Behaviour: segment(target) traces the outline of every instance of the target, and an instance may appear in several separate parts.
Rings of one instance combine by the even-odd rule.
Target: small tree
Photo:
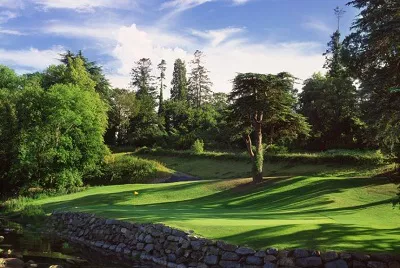
[[[228,99],[232,102],[231,109],[231,121],[233,122],[245,141],[248,152],[253,164],[252,166],[253,182],[258,183],[262,181],[263,163],[263,132],[276,126],[280,126],[281,133],[287,135],[296,135],[300,133],[308,133],[309,127],[305,120],[305,118],[294,111],[295,99],[293,95],[293,89],[294,77],[287,73],[280,73],[276,75],[268,74],[246,73],[237,75],[233,82],[233,89]],[[252,132],[254,134],[255,144],[255,150],[254,152],[251,136]]]

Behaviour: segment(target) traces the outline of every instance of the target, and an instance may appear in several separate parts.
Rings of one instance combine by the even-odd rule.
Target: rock
[[[388,267],[387,264],[383,263],[384,262],[372,261],[368,261],[367,266],[369,268],[386,268]]]
[[[255,253],[254,256],[263,258],[267,255],[265,251],[259,251]]]
[[[256,251],[250,248],[243,247],[239,247],[235,252],[240,255],[248,255],[256,253],[254,252]]]
[[[138,251],[139,250],[143,250],[144,248],[144,243],[137,243],[136,247]],[[111,247],[110,248],[111,250]]]
[[[290,256],[289,255],[289,251],[287,250],[283,250],[279,251],[277,255],[279,257],[277,258],[282,258]]]
[[[266,255],[264,258],[264,262],[273,262],[277,260],[277,258],[273,255]]]
[[[0,236],[0,243],[4,241],[4,236]]]
[[[224,243],[226,242],[221,241],[217,241],[217,247],[218,247],[223,250],[225,251],[229,251],[234,252],[238,247],[239,246],[228,244]]]
[[[354,253],[353,252],[352,257],[355,259],[359,261],[368,261],[370,258],[370,256],[366,254],[358,253]]]
[[[266,252],[268,255],[272,255],[277,256],[278,252],[279,252],[278,249],[274,248],[270,248],[266,250]]]
[[[321,252],[318,250],[314,250],[313,252],[312,250],[311,256],[318,256],[316,257],[321,256]]]
[[[234,252],[231,252],[227,251],[229,252],[224,252],[222,255],[221,260],[235,261],[240,259],[240,256]]]
[[[293,252],[293,257],[296,258],[304,258],[309,256],[309,252],[307,250],[301,249],[295,249]]]
[[[224,268],[240,268],[241,266],[238,262],[232,261],[227,261],[223,260],[219,262],[219,266],[220,266]]]
[[[0,258],[0,267],[13,268],[23,268],[24,266],[24,262],[22,260],[15,258]]]
[[[246,263],[250,265],[262,265],[263,263],[263,262],[262,258],[254,256],[248,256],[246,259]]]
[[[393,261],[393,257],[391,255],[382,253],[374,253],[376,254],[371,254],[370,257],[371,260],[383,262],[388,263],[392,261]]]
[[[175,262],[177,258],[175,254],[168,254],[168,256],[167,257],[169,262]]]
[[[291,258],[285,257],[281,257],[283,258],[279,259],[277,264],[280,266],[292,267],[295,266],[294,260]]]
[[[218,264],[218,256],[214,255],[209,255],[204,258],[204,262],[209,265],[214,265]]]
[[[393,261],[389,263],[388,267],[391,268],[400,268],[400,263],[396,261]]]
[[[342,259],[338,259],[340,260],[334,260],[336,261],[329,262],[325,264],[325,268],[348,268],[347,262],[346,262]]]
[[[322,265],[322,261],[321,257],[307,257],[305,258],[300,258],[296,259],[296,265],[300,267],[317,267]]]
[[[366,265],[364,263],[357,260],[354,260],[352,263],[352,268],[366,268]]]
[[[326,262],[330,262],[339,258],[339,257],[338,253],[333,251],[329,251],[329,252],[322,253],[321,256],[323,261]]]
[[[265,262],[264,266],[262,267],[265,268],[276,268],[276,264],[268,262]]]
[[[49,266],[49,268],[63,268],[63,266],[59,265],[53,265]]]
[[[147,244],[144,248],[144,249],[147,253],[151,253],[149,252],[153,251],[154,247],[154,244]]]
[[[193,249],[194,250],[200,250],[202,248],[203,244],[203,242],[199,240],[195,241],[193,241],[192,240],[191,245]]]
[[[350,253],[340,253],[340,258],[343,259],[347,261],[351,260],[352,256]]]
[[[144,242],[148,244],[150,244],[154,242],[154,240],[152,236],[151,235],[148,235],[144,238]]]

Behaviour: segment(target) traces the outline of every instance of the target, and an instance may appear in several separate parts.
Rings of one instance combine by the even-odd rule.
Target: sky
[[[232,86],[231,82],[236,74],[245,72],[274,73],[286,71],[303,80],[311,76],[314,72],[323,71],[324,58],[322,54],[331,35],[337,29],[337,22],[332,10],[337,6],[344,8],[346,12],[341,20],[341,31],[343,36],[349,33],[351,24],[358,12],[355,8],[346,6],[347,0],[0,0],[0,64],[8,65],[21,74],[43,70],[52,64],[59,64],[59,54],[68,50],[75,51],[82,50],[85,56],[103,66],[106,76],[114,87],[128,88],[130,80],[130,71],[136,61],[142,58],[150,58],[153,64],[154,75],[156,75],[156,65],[164,58],[167,63],[167,84],[171,80],[173,64],[177,57],[185,60],[189,72],[193,54],[198,49],[205,53],[204,63],[209,72],[214,92],[229,92]],[[169,95],[169,88],[164,94]]]

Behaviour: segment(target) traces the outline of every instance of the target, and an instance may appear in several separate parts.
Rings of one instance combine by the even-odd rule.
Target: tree
[[[2,65],[0,65],[0,89],[18,89],[21,81],[17,74],[11,69],[6,66]]]
[[[159,115],[162,114],[163,110],[163,102],[164,104],[163,95],[163,91],[166,87],[165,83],[164,85],[166,66],[166,62],[165,60],[161,60],[160,64],[157,66],[160,73],[159,77],[158,78],[160,84],[159,101],[159,107],[158,111]]]
[[[154,86],[154,78],[151,73],[152,73],[152,64],[150,59],[146,58],[143,58],[135,63],[135,67],[132,68],[131,75],[131,84],[136,90],[138,99],[149,97],[155,101],[157,94],[156,90]]]
[[[185,62],[180,59],[177,59],[174,64],[173,76],[171,84],[172,86],[170,99],[176,101],[187,101],[188,93],[188,88],[186,76],[186,69]]]
[[[231,117],[237,128],[245,141],[248,153],[252,161],[252,166],[253,182],[258,183],[262,181],[263,158],[263,131],[265,134],[267,128],[272,129],[276,126],[282,125],[281,132],[288,131],[291,135],[306,134],[309,129],[304,117],[298,114],[294,111],[295,99],[293,95],[293,91],[294,77],[287,73],[280,73],[276,75],[269,74],[245,73],[236,76],[233,82],[233,89],[228,98],[232,103],[231,108],[232,112]],[[254,134],[255,144],[255,152],[253,149],[253,143],[251,137],[252,132]],[[294,128],[289,128],[286,126],[293,125],[298,126]]]
[[[196,107],[200,107],[204,103],[208,102],[212,92],[211,89],[212,83],[208,75],[209,71],[202,65],[203,63],[202,61],[204,56],[202,52],[198,50],[194,54],[194,58],[191,63],[192,63],[192,69],[189,80],[189,91],[188,95],[190,103]]]
[[[395,0],[379,1],[355,0],[348,3],[356,8],[360,9],[360,14],[354,22],[352,26],[353,32],[344,40],[345,54],[348,67],[354,77],[360,80],[362,107],[365,119],[381,146],[396,155],[400,161],[400,150],[399,141],[394,133],[398,127],[400,120],[399,114],[400,108],[400,92],[393,89],[400,88],[400,35],[397,33],[400,26],[399,14],[400,2]]]

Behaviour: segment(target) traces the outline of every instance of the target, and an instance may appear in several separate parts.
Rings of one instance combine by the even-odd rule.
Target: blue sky
[[[337,6],[343,7],[346,11],[341,23],[342,35],[347,34],[354,18],[357,14],[357,10],[345,6],[347,0],[106,0],[0,0],[0,64],[9,65],[20,73],[42,70],[51,64],[57,64],[58,54],[68,49],[73,51],[82,50],[86,56],[102,65],[113,86],[127,87],[129,83],[129,73],[135,61],[143,57],[150,57],[155,67],[162,58],[167,61],[169,69],[167,79],[170,80],[173,62],[177,58],[185,59],[190,70],[190,61],[195,50],[200,49],[206,54],[205,63],[216,91],[228,92],[231,88],[230,81],[237,72],[276,73],[282,71],[287,71],[302,79],[306,79],[314,72],[322,70],[324,59],[322,54],[325,50],[330,35],[336,28],[336,21],[332,10]]]

